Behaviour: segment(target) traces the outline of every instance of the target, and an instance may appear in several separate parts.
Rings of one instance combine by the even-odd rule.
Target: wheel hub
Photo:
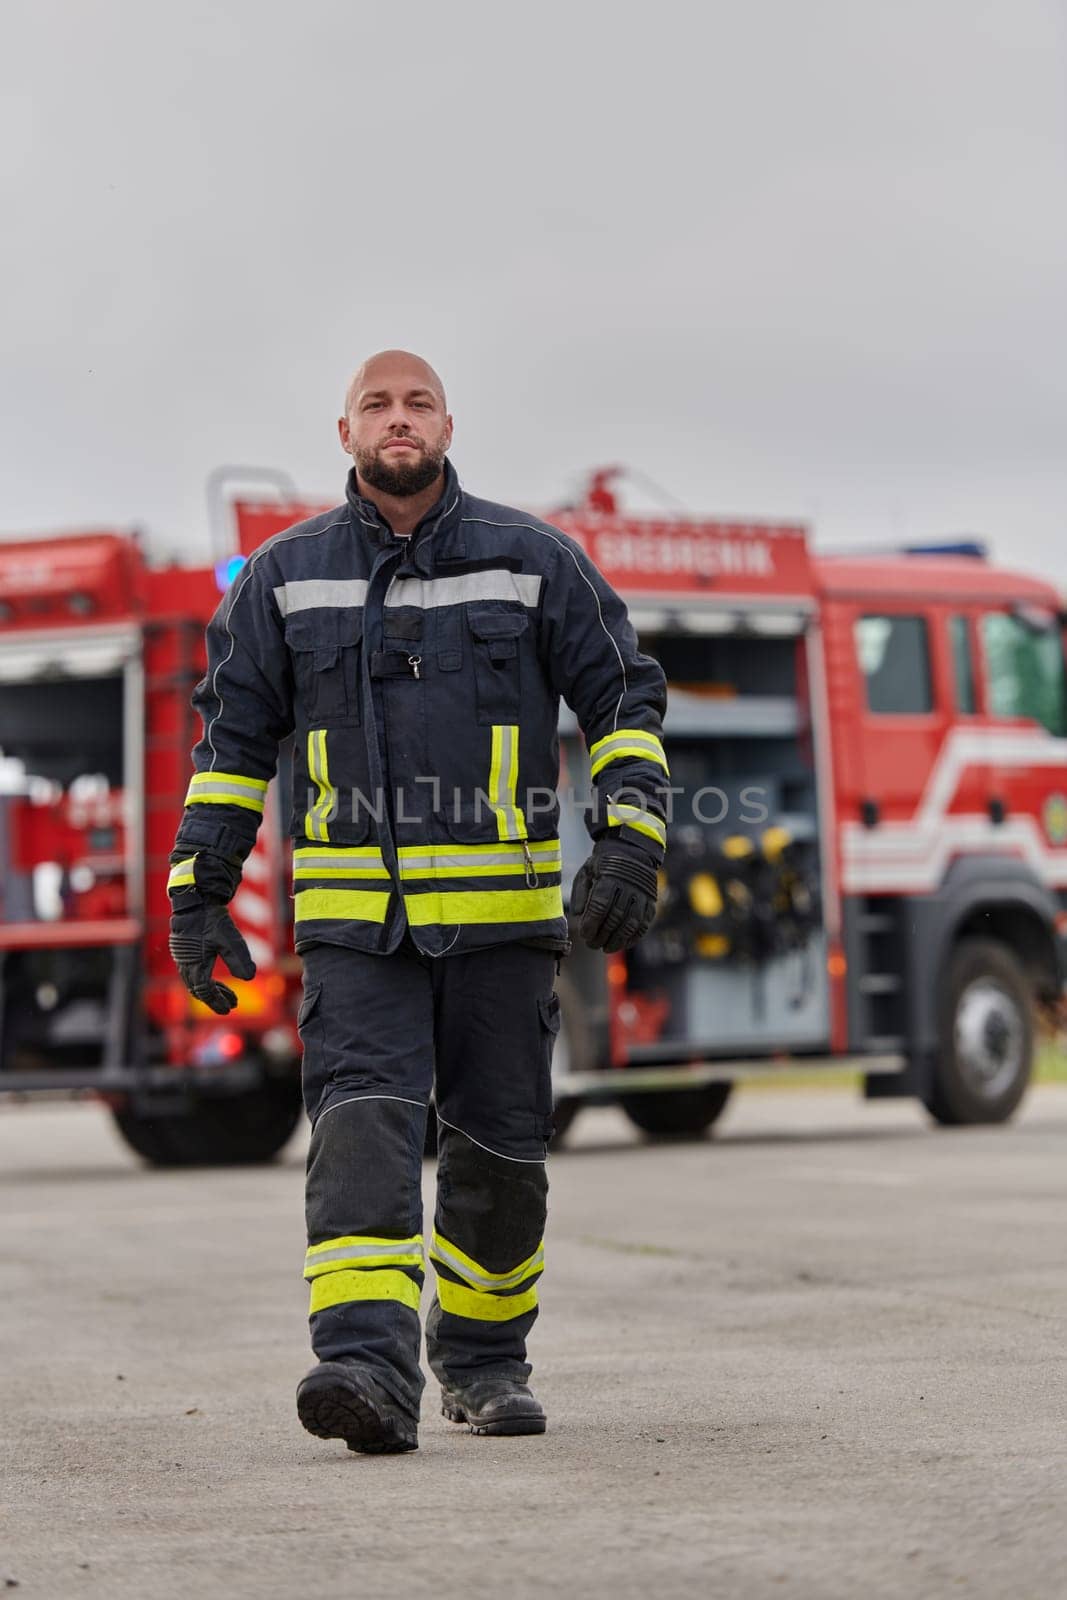
[[[974,1090],[985,1098],[995,1098],[1010,1086],[1021,1066],[1024,1048],[1024,1025],[1012,996],[998,984],[989,978],[982,978],[968,985],[960,997],[955,1023],[954,1038],[957,1060],[962,1073]]]

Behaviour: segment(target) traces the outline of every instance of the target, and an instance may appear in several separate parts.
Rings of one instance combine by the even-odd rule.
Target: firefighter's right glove
[[[230,972],[239,979],[247,980],[255,977],[256,967],[244,939],[234,924],[225,906],[205,901],[193,892],[182,898],[184,904],[175,903],[170,926],[169,948],[183,982],[191,994],[217,1014],[226,1015],[238,1004],[233,990],[213,977],[215,959],[221,958]]]
[[[570,909],[577,918],[580,937],[592,948],[612,953],[631,948],[646,932],[655,915],[658,884],[656,869],[647,853],[639,847],[605,836],[596,841],[592,854],[576,873],[571,892]]]

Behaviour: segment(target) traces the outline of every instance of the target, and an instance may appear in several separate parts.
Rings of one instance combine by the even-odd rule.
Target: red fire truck
[[[624,516],[616,508],[610,473],[598,473],[582,507],[553,514],[626,598],[644,649],[662,661],[671,689],[665,732],[672,782],[669,844],[657,921],[635,952],[606,958],[576,944],[559,977],[563,1022],[553,1067],[559,1132],[584,1102],[616,1101],[646,1133],[668,1137],[703,1132],[745,1076],[821,1066],[862,1073],[867,1096],[916,1095],[940,1123],[1001,1122],[1019,1105],[1032,1068],[1035,1011],[1060,1001],[1067,930],[1067,713],[1062,616],[1051,585],[994,568],[972,547],[829,556],[811,552],[803,527]],[[288,845],[275,789],[233,909],[259,967],[231,1016],[221,1020],[187,997],[167,956],[166,866],[199,728],[188,699],[204,668],[203,627],[239,562],[271,534],[322,508],[317,504],[235,501],[236,550],[216,567],[150,567],[135,536],[101,533],[0,544],[0,1092],[93,1091],[108,1103],[128,1143],[155,1164],[268,1160],[286,1141],[299,1118],[298,965],[290,942]],[[580,732],[566,710],[560,722],[565,890],[589,847],[579,808],[589,766]]]

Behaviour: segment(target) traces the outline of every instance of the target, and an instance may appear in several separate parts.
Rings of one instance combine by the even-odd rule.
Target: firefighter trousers
[[[396,952],[379,956],[324,943],[302,947],[305,988],[298,1022],[304,1050],[303,1093],[312,1129],[306,1187],[311,1343],[320,1361],[354,1356],[416,1417],[421,1394],[419,1305],[426,1251],[435,1265],[437,1282],[426,1325],[428,1364],[441,1382],[452,1386],[490,1375],[527,1380],[526,1340],[537,1314],[537,1281],[542,1270],[547,1191],[545,1160],[552,1115],[551,1052],[559,1021],[555,953],[514,943],[434,960],[418,951],[408,935]],[[424,1242],[421,1191],[422,1159],[431,1090],[439,1119],[437,1199],[432,1235]]]

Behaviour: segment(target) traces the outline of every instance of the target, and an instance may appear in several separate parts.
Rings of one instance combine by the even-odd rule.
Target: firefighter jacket
[[[349,474],[346,504],[275,535],[239,571],[207,629],[208,668],[192,699],[204,723],[167,884],[175,892],[192,883],[192,860],[199,851],[244,860],[253,845],[281,744],[291,732],[296,948],[318,940],[382,954],[396,949],[407,925],[418,948],[434,956],[529,938],[567,948],[558,829],[558,699],[572,706],[588,744],[592,800],[584,815],[593,839],[612,829],[660,863],[665,841],[667,765],[660,737],[667,690],[660,666],[640,651],[623,603],[575,541],[521,511],[467,495],[446,461],[444,495],[408,539],[395,536]]]

